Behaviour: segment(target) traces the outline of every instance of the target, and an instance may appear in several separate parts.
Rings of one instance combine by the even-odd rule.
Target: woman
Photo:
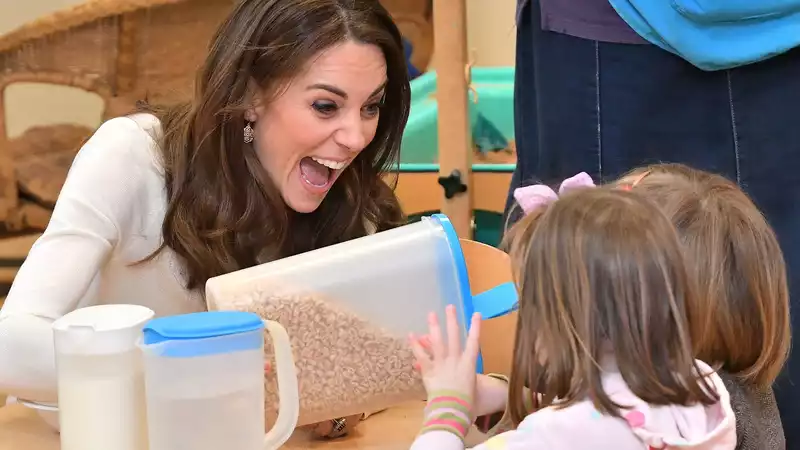
[[[400,139],[409,113],[410,91],[400,34],[386,11],[374,0],[241,0],[218,30],[199,75],[194,99],[186,104],[112,119],[101,126],[76,157],[47,228],[20,269],[0,315],[0,390],[26,399],[51,402],[57,398],[51,322],[74,309],[100,303],[142,304],[162,316],[204,310],[203,285],[211,277],[394,227],[404,222],[396,197],[380,177],[398,158]],[[343,434],[354,421],[338,420],[318,427],[332,436]]]
[[[518,164],[511,188],[537,180],[560,180],[583,170],[600,180],[612,180],[633,168],[655,162],[679,162],[704,170],[719,173],[738,183],[753,199],[775,230],[787,261],[791,293],[800,288],[800,206],[796,192],[800,192],[800,128],[796,123],[800,113],[800,49],[791,50],[763,61],[726,70],[703,71],[680,57],[644,40],[619,16],[607,0],[520,0],[518,19],[515,112]],[[800,449],[800,398],[800,388],[785,375],[778,379],[775,390],[789,449]],[[787,374],[800,372],[800,357],[793,355],[787,363]],[[649,3],[669,6],[669,1],[654,1]],[[800,326],[796,313],[792,323]],[[745,3],[726,2],[734,7]]]

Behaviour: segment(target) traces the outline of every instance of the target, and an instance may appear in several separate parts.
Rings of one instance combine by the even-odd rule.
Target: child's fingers
[[[426,352],[431,358],[432,356],[432,351],[431,349],[432,345],[429,338],[427,336],[423,336],[423,337],[418,338],[418,342],[420,345]]]
[[[480,349],[480,343],[479,336],[480,338],[481,317],[479,313],[474,313],[471,319],[470,328],[465,346],[464,356],[468,358],[474,366],[477,362],[477,360]]]
[[[461,335],[457,317],[456,314],[456,310],[455,306],[451,304],[446,307],[446,325],[448,344],[447,342],[448,356],[457,357],[461,354]]]
[[[433,311],[429,315],[428,320],[430,343],[430,351],[434,360],[439,360],[444,358],[446,351],[443,341],[441,330],[438,317]]]
[[[427,349],[430,349],[431,345],[430,337],[428,335],[424,335],[419,338],[419,341],[422,346]]]
[[[430,366],[431,362],[431,358],[425,350],[419,343],[418,339],[415,338],[413,334],[409,336],[409,341],[412,352],[416,360],[415,367],[420,371],[425,371]]]

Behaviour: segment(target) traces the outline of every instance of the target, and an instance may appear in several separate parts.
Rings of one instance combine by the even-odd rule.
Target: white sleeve
[[[91,305],[80,303],[121,238],[121,229],[132,222],[137,197],[142,191],[142,156],[150,153],[151,137],[130,118],[116,118],[104,123],[81,149],[73,162],[45,232],[35,243],[16,277],[0,314],[0,392],[35,401],[50,402],[56,400],[56,381],[53,338],[50,326],[54,320],[77,308]]]

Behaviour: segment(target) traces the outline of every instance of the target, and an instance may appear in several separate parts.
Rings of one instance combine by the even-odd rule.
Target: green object
[[[473,140],[481,152],[505,149],[509,142],[514,140],[513,96],[514,88],[514,67],[477,67],[472,69],[472,86],[478,94],[476,103],[474,94],[470,92],[470,116]],[[436,72],[427,72],[411,82],[411,110],[409,120],[404,133],[401,152],[400,172],[438,173],[438,105],[435,98],[436,88]],[[473,240],[496,247],[500,244],[503,227],[503,218],[501,214],[489,211],[477,210],[474,213],[475,228],[473,232]],[[473,164],[472,168],[473,172],[509,173],[514,171],[516,164]],[[437,213],[439,211],[431,211],[409,216],[409,222],[419,221],[421,217]]]
[[[400,163],[399,168],[400,172],[423,173],[439,173],[439,165],[435,163]],[[475,172],[509,173],[514,171],[516,166],[515,164],[472,164],[472,171]]]
[[[508,142],[499,130],[479,112],[476,121],[472,128],[472,135],[473,143],[479,152],[485,154],[489,152],[503,150],[508,147]]]
[[[473,135],[477,144],[492,147],[504,142],[503,148],[514,139],[513,97],[514,87],[514,67],[474,67],[472,71],[472,86],[477,94],[477,103],[473,91],[469,93],[470,118]],[[404,164],[435,164],[438,158],[438,104],[436,100],[436,71],[430,71],[411,81],[411,108],[409,120],[404,133],[401,152],[401,171]]]
[[[480,210],[474,211],[474,221],[475,227],[473,231],[473,240],[498,248],[502,238],[503,224],[503,218],[501,214],[493,212]],[[409,223],[417,222],[423,217],[439,213],[439,211],[430,211],[412,215],[408,217]]]

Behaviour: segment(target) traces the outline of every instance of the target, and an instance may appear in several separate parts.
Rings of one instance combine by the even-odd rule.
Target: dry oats
[[[405,338],[387,332],[318,295],[282,293],[274,289],[261,289],[216,305],[220,309],[233,309],[255,313],[264,318],[278,322],[285,327],[290,337],[297,370],[300,394],[300,414],[298,426],[365,412],[373,412],[408,401],[425,398],[425,391],[418,373],[413,368],[414,358]],[[265,380],[267,418],[271,424],[276,417],[278,402],[277,384],[272,375]],[[267,335],[265,349],[267,360],[274,363],[272,346]]]

